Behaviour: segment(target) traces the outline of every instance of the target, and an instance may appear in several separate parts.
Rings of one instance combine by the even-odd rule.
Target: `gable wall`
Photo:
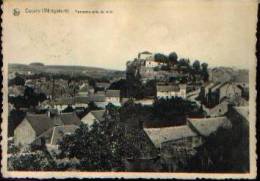
[[[35,140],[36,136],[36,133],[30,124],[27,119],[24,119],[17,127],[14,132],[14,144],[17,145],[21,144],[22,145],[27,145],[31,143]]]

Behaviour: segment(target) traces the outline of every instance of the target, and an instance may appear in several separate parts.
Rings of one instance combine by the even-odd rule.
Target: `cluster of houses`
[[[175,70],[170,72],[155,69],[166,64],[154,60],[154,55],[149,52],[143,52],[138,54],[137,59],[127,63],[127,68],[126,75],[130,72],[137,76],[141,76],[142,83],[148,80],[158,80],[156,86],[156,96],[152,98],[147,98],[139,100],[134,99],[135,103],[150,106],[154,103],[154,98],[160,98],[165,99],[173,97],[180,97],[194,102],[203,107],[207,114],[205,118],[196,119],[192,118],[187,119],[186,124],[177,126],[147,127],[144,124],[141,128],[143,138],[150,143],[150,149],[155,150],[155,153],[160,153],[152,156],[143,155],[143,157],[138,159],[126,158],[127,171],[133,171],[160,170],[162,165],[169,171],[177,171],[179,162],[185,162],[195,153],[195,149],[203,143],[206,137],[220,128],[224,128],[228,129],[232,128],[234,114],[240,117],[244,122],[248,122],[248,101],[243,96],[248,90],[248,83],[235,83],[225,82],[213,84],[212,82],[203,87],[203,96],[208,102],[208,99],[215,99],[214,106],[209,107],[196,99],[201,92],[200,88],[194,91],[187,91],[189,85],[180,83],[170,84],[166,81],[171,75],[180,76],[185,76],[185,74]],[[57,151],[59,143],[65,135],[73,134],[80,124],[84,124],[90,127],[96,122],[106,121],[105,117],[106,113],[106,106],[110,103],[118,107],[122,106],[129,98],[122,97],[119,90],[110,89],[110,83],[104,82],[97,82],[94,87],[90,86],[88,81],[80,81],[76,83],[76,92],[74,83],[72,93],[68,84],[65,80],[60,80],[55,82],[49,81],[44,78],[40,78],[37,80],[25,80],[25,86],[12,85],[8,91],[9,95],[14,97],[23,94],[24,86],[33,87],[36,91],[45,93],[48,99],[39,104],[39,109],[47,110],[47,113],[37,114],[28,112],[19,125],[15,128],[13,136],[15,145],[25,147],[34,144],[38,145],[45,144],[48,150]],[[99,108],[89,112],[80,119],[75,112],[85,110],[93,102]],[[72,108],[74,112],[63,112],[68,107]],[[229,107],[232,102],[233,107]]]

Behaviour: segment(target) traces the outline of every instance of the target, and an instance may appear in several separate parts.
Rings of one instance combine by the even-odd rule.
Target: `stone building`
[[[178,85],[157,85],[156,87],[156,91],[157,93],[156,94],[157,98],[164,98],[179,97],[183,97],[181,98],[186,99],[186,86],[185,84],[182,84]]]
[[[53,139],[52,135],[55,130],[55,127],[64,127],[58,129],[62,129],[66,130],[68,126],[74,127],[79,125],[80,124],[80,120],[75,113],[64,113],[60,115],[51,115],[50,113],[46,114],[31,114],[27,113],[27,114],[20,124],[15,128],[14,133],[14,144],[17,145],[27,146],[33,143],[38,144],[38,145],[43,143],[43,139],[46,144],[51,144],[53,140],[51,139]]]

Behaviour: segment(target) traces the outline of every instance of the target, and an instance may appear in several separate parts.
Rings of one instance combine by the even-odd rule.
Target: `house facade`
[[[221,100],[226,97],[226,98],[230,98],[228,99],[233,100],[237,98],[237,97],[241,97],[242,93],[242,90],[236,85],[232,83],[226,83],[224,84],[220,87],[218,88],[219,92],[219,97],[220,95],[219,99]]]
[[[46,114],[31,114],[27,113],[27,114],[20,124],[15,128],[14,133],[14,144],[16,145],[27,146],[31,144],[42,144],[42,139],[44,139],[45,143],[48,144],[51,142],[52,136],[51,136],[55,127],[60,126],[60,127],[65,126],[79,126],[80,122],[80,120],[75,113],[66,113],[58,115]]]
[[[157,85],[156,88],[157,98],[166,98],[179,97],[183,97],[181,98],[186,99],[186,85],[182,84],[178,85]]]
[[[81,119],[81,122],[87,125],[88,125],[89,129],[94,123],[94,122],[98,122],[97,123],[105,120],[105,110],[94,110],[96,111],[91,111],[85,116]]]
[[[115,105],[120,105],[120,90],[107,90],[105,94],[106,99],[105,97],[105,99],[107,103],[111,103]]]

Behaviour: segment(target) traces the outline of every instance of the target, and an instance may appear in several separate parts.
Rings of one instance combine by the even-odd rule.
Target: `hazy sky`
[[[126,61],[135,58],[138,52],[146,50],[153,52],[161,52],[167,54],[174,50],[181,57],[190,58],[190,60],[198,59],[206,62],[210,65],[215,66],[221,65],[228,66],[237,66],[241,68],[247,68],[250,61],[254,61],[256,19],[257,10],[256,1],[235,1],[230,0],[220,1],[195,1],[191,0],[183,1],[158,0],[126,1],[113,0],[115,1],[87,1],[68,1],[58,2],[40,1],[28,2],[24,1],[19,3],[12,1],[5,4],[4,18],[4,60],[13,63],[29,63],[34,61],[38,61],[48,64],[63,64],[92,66],[117,69],[125,69]],[[57,14],[25,13],[26,8],[30,9],[53,8],[69,8],[70,14]],[[76,14],[75,9],[80,10],[112,10],[113,14]],[[21,12],[19,16],[13,16],[13,8],[18,8]]]

